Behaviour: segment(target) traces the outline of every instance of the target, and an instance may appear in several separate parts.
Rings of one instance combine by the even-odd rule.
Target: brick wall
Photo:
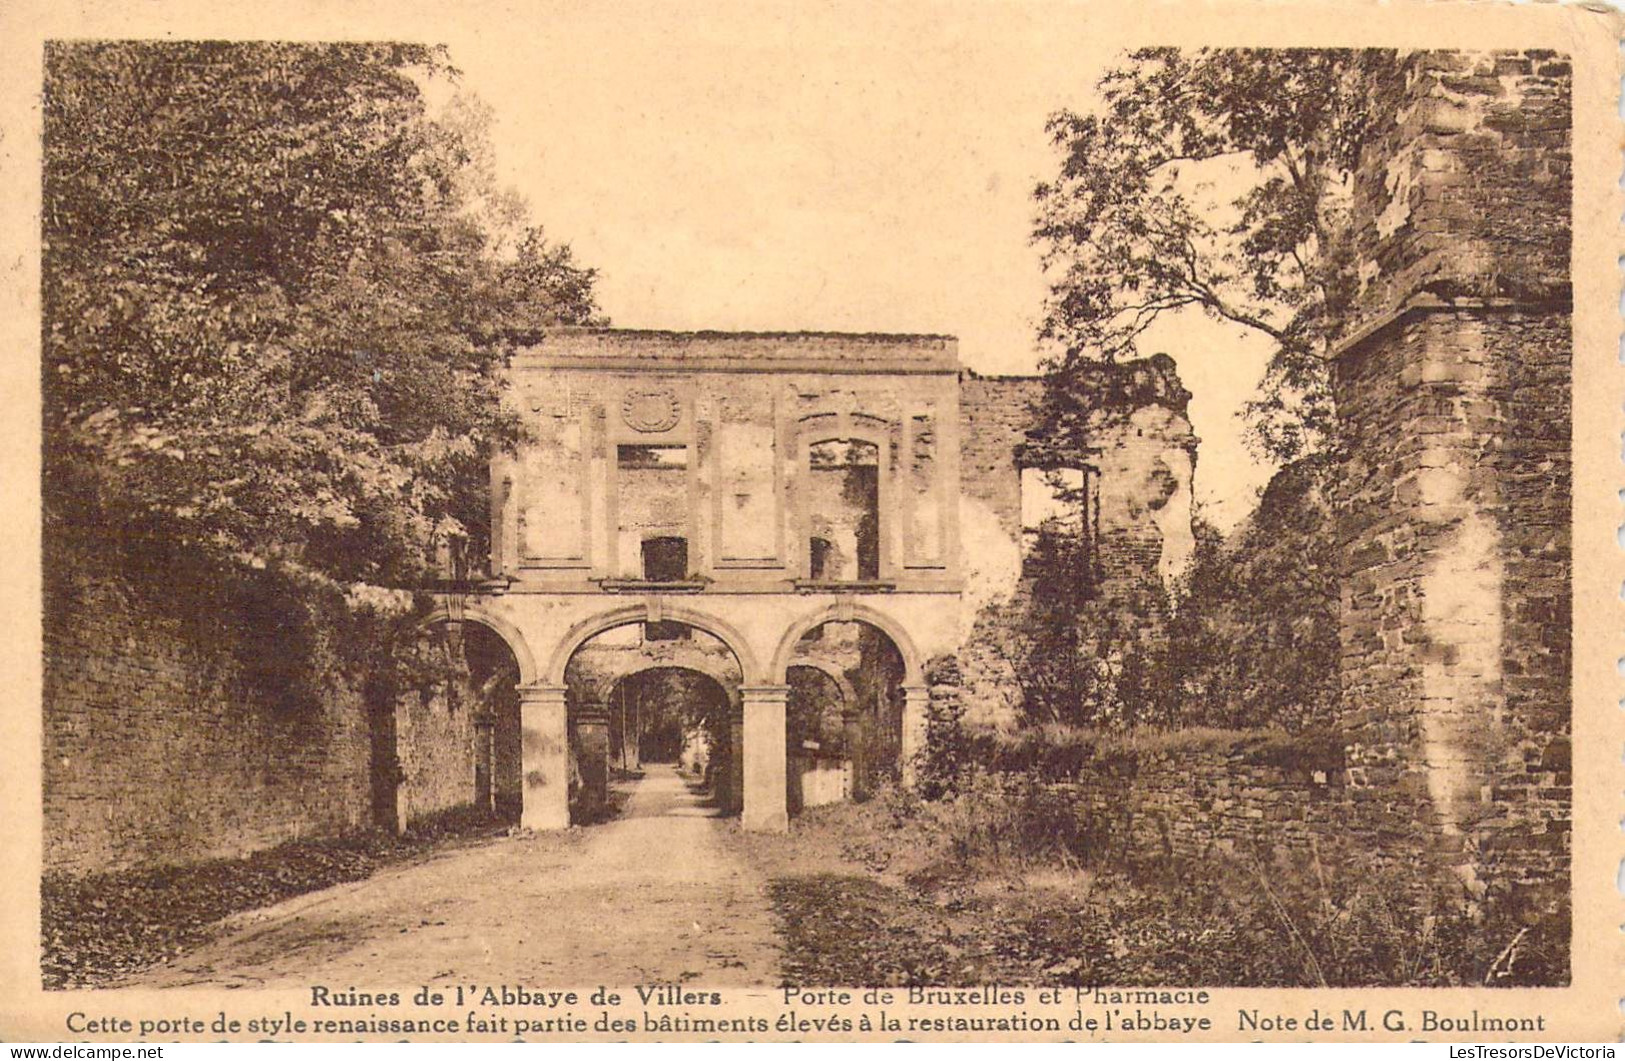
[[[356,690],[331,684],[317,703],[282,703],[249,685],[240,662],[246,645],[213,615],[178,614],[136,593],[96,554],[47,548],[47,592],[44,622],[43,832],[45,869],[83,872],[238,855],[288,840],[338,834],[370,824],[369,734],[367,713]],[[258,648],[275,650],[274,638]]]
[[[1044,392],[1043,378],[1012,376],[986,377],[967,370],[960,376],[961,450],[961,498],[986,506],[1000,528],[1015,542],[1021,530],[1020,477],[1016,458],[1018,449],[1027,439],[1026,432],[1035,425],[1035,409]]]
[[[291,648],[292,631],[255,619],[241,598],[223,587],[198,586],[195,572],[129,570],[113,551],[89,539],[73,544],[51,543],[45,554],[43,796],[44,869],[83,873],[241,855],[292,840],[332,837],[367,829],[417,823],[474,802],[474,706],[467,696],[408,691],[383,714],[391,717],[400,782],[393,801],[375,791],[377,718],[354,680],[345,679],[321,639]],[[291,694],[275,664],[283,657],[310,650],[315,656],[312,684]]]
[[[1343,597],[1343,722],[1349,738],[1351,780],[1357,788],[1400,788],[1430,796],[1449,844],[1467,836],[1520,867],[1519,875],[1560,872],[1568,848],[1570,711],[1568,321],[1563,315],[1465,312],[1422,314],[1395,325],[1382,340],[1345,356],[1339,367],[1339,408],[1355,452],[1344,472],[1339,531],[1345,558]]]

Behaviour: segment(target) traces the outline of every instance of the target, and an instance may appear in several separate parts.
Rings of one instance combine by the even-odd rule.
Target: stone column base
[[[522,790],[521,827],[538,831],[564,829],[569,827],[569,781],[570,771],[565,687],[561,686],[520,686]]]
[[[742,809],[742,827],[750,831],[783,832],[788,830],[786,742],[786,720],[787,686],[743,687],[744,721],[744,801]]]

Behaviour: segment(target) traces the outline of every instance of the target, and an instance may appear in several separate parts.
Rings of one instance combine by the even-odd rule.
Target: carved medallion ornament
[[[680,399],[670,388],[630,390],[622,402],[622,416],[626,425],[636,431],[647,433],[668,431],[678,423],[681,413]]]

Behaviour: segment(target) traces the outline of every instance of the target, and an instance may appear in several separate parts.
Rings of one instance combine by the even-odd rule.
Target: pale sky
[[[684,20],[678,8],[632,11],[609,5],[562,5],[511,22],[487,18],[445,36],[468,89],[491,105],[499,175],[529,199],[535,219],[601,272],[599,301],[616,326],[679,329],[937,332],[958,335],[962,363],[986,373],[1033,372],[1044,284],[1030,232],[1033,185],[1056,165],[1043,129],[1046,115],[1061,106],[1088,107],[1095,79],[1126,47],[1078,9],[1067,26],[1046,10],[987,5],[907,11],[868,8],[860,35],[849,13],[807,3],[799,10],[738,7],[736,19]],[[1195,489],[1210,518],[1226,529],[1247,513],[1271,469],[1256,466],[1243,447],[1235,411],[1254,389],[1267,347],[1243,331],[1192,315],[1158,328],[1146,352],[1163,349],[1179,362],[1201,446]]]

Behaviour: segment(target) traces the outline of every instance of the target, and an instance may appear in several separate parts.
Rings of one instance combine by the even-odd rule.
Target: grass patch
[[[772,881],[768,890],[786,943],[780,971],[784,985],[869,984],[891,986],[950,983],[956,949],[950,928],[931,906],[904,889],[863,874],[818,873],[804,876],[781,877]]]
[[[1109,985],[1244,987],[1381,986],[1554,986],[1568,983],[1569,911],[1499,896],[1484,904],[1398,861],[1381,865],[1332,847],[1304,854],[1221,855],[1124,868],[1084,837],[1063,838],[1047,830],[1041,785],[1020,778],[981,778],[947,799],[928,803],[894,790],[866,804],[824,807],[797,818],[788,837],[748,841],[771,879],[770,894],[785,937],[784,980],[806,985],[1006,983],[1088,987]]]

